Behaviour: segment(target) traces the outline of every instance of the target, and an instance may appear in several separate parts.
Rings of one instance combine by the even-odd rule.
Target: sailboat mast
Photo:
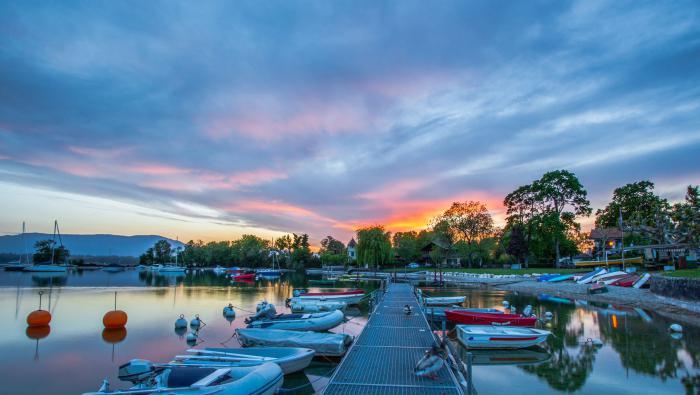
[[[24,252],[25,259],[27,264],[29,263],[29,257],[27,249],[25,233],[26,231],[26,225],[24,221],[23,220],[22,227],[22,240],[23,244]],[[20,264],[22,263],[22,259],[20,257]]]

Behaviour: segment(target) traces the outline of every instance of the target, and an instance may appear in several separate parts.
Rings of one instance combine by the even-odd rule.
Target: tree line
[[[590,216],[593,212],[584,187],[574,173],[566,170],[557,170],[546,173],[529,184],[520,186],[506,196],[503,202],[507,214],[505,226],[501,228],[495,226],[491,215],[484,204],[477,201],[455,202],[444,212],[430,221],[426,230],[389,233],[380,224],[358,230],[358,264],[365,266],[383,266],[419,262],[425,258],[424,248],[430,244],[429,256],[434,263],[457,258],[462,266],[481,266],[486,263],[510,263],[559,265],[562,257],[575,256],[591,245],[588,235],[581,231],[580,219]],[[646,180],[628,184],[615,189],[611,201],[595,213],[595,225],[602,229],[618,228],[625,231],[625,245],[675,244],[697,249],[700,244],[700,195],[698,186],[688,186],[684,201],[672,205],[667,201],[654,193],[654,183]]]

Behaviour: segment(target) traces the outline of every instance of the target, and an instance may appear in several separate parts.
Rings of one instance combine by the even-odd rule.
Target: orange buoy
[[[116,309],[116,304],[117,292],[115,292],[114,301],[115,310],[106,313],[103,318],[103,325],[108,329],[113,329],[122,328],[126,325],[128,318],[127,314],[123,311]]]
[[[42,297],[43,293],[41,290],[39,293],[40,298],[39,309],[30,313],[27,317],[26,320],[29,327],[36,327],[47,326],[50,322],[52,318],[50,312],[41,309]]]
[[[123,311],[119,310],[114,310],[106,313],[103,318],[103,323],[106,329],[113,329],[124,328],[127,322],[128,318],[127,314]]]
[[[31,326],[26,329],[26,336],[31,339],[35,340],[39,340],[45,338],[49,335],[51,330],[49,325],[44,325],[42,326]]]
[[[46,326],[50,323],[51,319],[51,315],[48,311],[42,310],[37,310],[32,312],[28,315],[26,320],[29,327],[41,327]]]

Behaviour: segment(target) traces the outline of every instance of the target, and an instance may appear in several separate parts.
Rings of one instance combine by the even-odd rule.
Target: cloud
[[[32,188],[64,191],[129,205],[211,224],[212,234],[221,235],[221,228],[267,232],[309,232],[316,241],[330,232],[348,240],[356,227],[381,222],[396,231],[421,226],[455,200],[484,200],[497,218],[502,218],[501,199],[506,193],[552,169],[567,168],[577,173],[597,204],[603,204],[615,186],[644,177],[658,182],[667,196],[678,196],[671,186],[700,182],[697,157],[700,152],[700,37],[695,3],[590,2],[522,4],[444,2],[429,5],[415,0],[396,4],[307,2],[278,4],[271,8],[257,2],[150,2],[58,4],[3,3],[0,8],[0,172],[4,181]],[[209,238],[206,226],[198,226],[191,238]],[[62,207],[80,210],[79,203],[65,201]],[[153,222],[168,226],[160,213]]]

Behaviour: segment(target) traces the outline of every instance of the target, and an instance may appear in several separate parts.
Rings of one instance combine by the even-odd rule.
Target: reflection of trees
[[[693,376],[687,376],[681,379],[682,384],[684,385],[687,395],[695,395],[700,393],[700,375],[695,375]]]
[[[560,391],[575,392],[583,387],[588,377],[592,372],[595,359],[596,349],[590,346],[581,346],[578,353],[574,354],[570,353],[571,347],[579,347],[579,339],[583,334],[583,323],[573,319],[576,315],[576,306],[572,304],[558,304],[549,302],[541,306],[552,312],[554,316],[548,329],[554,334],[548,338],[544,346],[545,350],[551,354],[551,360],[540,364],[520,366],[523,371],[534,375],[545,380],[553,388]],[[522,305],[526,304],[527,300],[517,301]],[[539,311],[537,315],[542,316],[545,311]]]
[[[183,282],[184,276],[180,275],[177,276],[173,275],[164,275],[156,273],[149,271],[140,271],[138,275],[140,281],[141,281],[146,285],[156,287],[165,287],[173,285],[178,285]]]
[[[524,371],[535,375],[546,380],[551,387],[559,391],[574,392],[582,388],[593,369],[593,365],[595,360],[596,348],[591,346],[581,346],[577,355],[571,355],[568,349],[564,347],[556,349],[549,342],[545,347],[552,357],[549,361],[536,365],[523,366],[519,367]]]
[[[689,343],[699,335],[698,331],[691,327],[687,328],[682,340],[674,340],[668,333],[667,328],[670,323],[657,316],[652,323],[647,323],[636,317],[615,317],[619,328],[615,328],[610,324],[612,317],[601,320],[600,329],[603,337],[611,343],[614,350],[618,352],[623,366],[640,373],[658,377],[663,380],[678,378],[678,370],[683,370],[685,365],[678,355],[678,349],[685,349],[691,357],[693,365],[697,368],[700,357],[699,349],[693,349]]]
[[[62,286],[66,285],[67,281],[67,276],[63,275],[32,275],[32,282],[37,286],[41,287],[58,286]]]

